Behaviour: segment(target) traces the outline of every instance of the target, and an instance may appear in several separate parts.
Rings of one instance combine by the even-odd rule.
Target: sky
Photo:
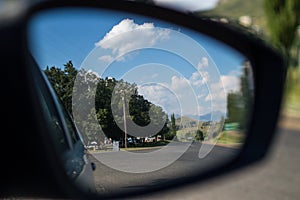
[[[173,113],[181,115],[194,115],[198,116],[216,111],[226,114],[226,93],[239,90],[239,78],[241,74],[242,64],[245,58],[237,52],[223,44],[209,37],[176,25],[153,19],[126,13],[116,13],[111,11],[87,10],[80,10],[59,10],[41,14],[32,20],[28,30],[30,49],[39,66],[43,69],[47,66],[63,67],[63,64],[71,60],[76,68],[90,70],[102,77],[113,77],[137,84],[139,93],[151,102],[161,106],[168,113]]]

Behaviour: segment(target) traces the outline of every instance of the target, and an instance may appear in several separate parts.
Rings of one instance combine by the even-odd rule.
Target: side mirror
[[[110,2],[78,1],[43,2],[32,8],[26,18],[26,38],[28,50],[39,67],[45,73],[57,94],[68,105],[85,146],[93,145],[89,151],[96,187],[98,194],[91,194],[80,192],[80,180],[75,181],[61,178],[64,171],[56,172],[53,179],[64,183],[60,187],[68,187],[68,193],[85,197],[100,197],[115,198],[168,189],[200,181],[241,168],[262,159],[267,152],[273,136],[280,106],[285,72],[282,57],[262,41],[249,34],[227,24],[216,22],[207,18],[185,14],[163,8],[131,2],[115,1]],[[47,145],[48,161],[60,160],[61,169],[65,169],[62,157],[54,145]],[[50,136],[52,131],[46,131]],[[79,175],[86,181],[84,175]]]

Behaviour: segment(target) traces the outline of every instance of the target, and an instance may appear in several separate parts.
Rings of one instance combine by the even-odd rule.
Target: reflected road
[[[128,173],[115,170],[103,164],[96,159],[102,156],[109,156],[116,161],[120,160],[119,157],[122,156],[122,152],[109,152],[93,153],[91,158],[96,165],[95,178],[97,191],[101,193],[113,193],[117,191],[122,192],[138,190],[157,186],[157,184],[165,183],[166,181],[170,181],[179,176],[184,177],[193,176],[192,172],[203,171],[210,169],[228,161],[234,157],[239,152],[239,148],[232,148],[219,146],[215,146],[206,158],[202,159],[197,158],[201,144],[197,142],[191,145],[187,152],[172,164],[165,168],[153,172],[143,173]],[[136,150],[131,152],[138,153],[146,153],[152,151],[150,148],[145,150]],[[164,158],[157,157],[157,162]],[[136,165],[132,164],[131,167],[134,169]],[[124,163],[119,163],[120,165],[124,165]],[[176,142],[174,146],[176,150]]]

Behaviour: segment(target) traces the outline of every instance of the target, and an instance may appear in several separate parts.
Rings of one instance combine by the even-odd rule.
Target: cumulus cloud
[[[211,98],[223,100],[226,99],[227,94],[230,92],[234,91],[238,91],[240,86],[239,82],[239,78],[235,76],[222,75],[220,81],[212,84],[211,85],[210,87],[211,89],[210,93],[206,98],[207,101],[211,99]]]
[[[235,71],[230,72],[226,75],[215,75],[211,74],[208,59],[204,56],[199,64],[201,70],[193,72],[188,78],[178,75],[170,77],[169,81],[161,84],[162,85],[147,85],[139,88],[139,93],[145,96],[148,100],[165,108],[168,113],[174,113],[184,115],[199,115],[211,112],[211,110],[225,112],[227,107],[227,94],[233,91],[235,92],[240,90],[240,79],[238,73]]]
[[[135,23],[132,19],[123,19],[120,23],[116,25],[99,41],[94,45],[97,47],[101,47],[104,49],[108,49],[112,50],[112,55],[108,55],[102,58],[103,61],[107,61],[110,56],[115,58],[121,56],[125,53],[135,49],[144,48],[150,47],[154,45],[158,42],[169,38],[170,31],[166,29],[156,28],[153,23],[144,23],[140,25]]]
[[[199,115],[199,111],[197,108],[199,107],[199,103],[197,94],[195,89],[189,80],[184,77],[173,76],[171,80],[170,86],[169,86],[171,89],[176,95],[177,96],[181,106],[181,114],[186,115],[191,115],[189,114],[195,115]]]
[[[195,72],[190,76],[189,80],[197,94],[199,101],[203,101],[213,106],[215,110],[219,110],[222,111],[226,110],[227,104],[227,94],[230,92],[235,92],[240,90],[240,80],[239,75],[236,71],[232,71],[225,75],[220,75],[214,76],[209,72],[208,68],[205,67],[209,65],[207,58],[203,58],[201,62],[198,64],[198,68],[199,72]],[[217,79],[215,78],[218,76],[220,77]]]
[[[99,60],[106,62],[108,62],[108,63],[113,61],[114,58],[110,55],[105,55],[100,57],[99,56]]]
[[[211,108],[215,111],[220,110],[218,111],[225,112],[227,105],[227,94],[232,91],[239,91],[240,87],[240,82],[239,76],[231,75],[233,73],[229,73],[229,75],[221,75],[221,76],[218,82],[209,83],[209,89],[207,85],[203,84],[203,79],[200,74],[193,73],[188,79],[182,76],[172,76],[169,83],[165,83],[139,86],[139,93],[143,95],[147,99],[151,102],[161,106],[168,113],[174,113],[184,115],[199,115],[206,114],[212,111]],[[196,84],[198,81],[199,85]]]
[[[207,71],[207,67],[209,66],[209,62],[207,57],[204,57],[200,60],[202,61],[198,63],[197,70],[199,71],[195,71],[191,76],[189,79],[190,83],[195,86],[200,86],[208,82],[210,75],[209,76],[209,71]]]
[[[184,77],[172,76],[171,81],[171,86],[172,90],[176,91],[180,91],[184,90],[185,91],[189,91],[186,89],[190,88],[189,81],[185,78]]]
[[[178,100],[176,96],[168,86],[169,85],[163,84],[148,84],[144,85],[138,86],[138,90],[139,94],[143,95],[146,99],[155,104],[160,106],[168,113],[180,113],[180,106]]]
[[[223,75],[222,74],[221,79],[222,82],[226,93],[233,91],[238,91],[240,88],[240,81],[239,77],[228,75],[230,76]]]
[[[198,70],[202,70],[204,68],[209,66],[209,62],[207,57],[204,57],[200,60],[202,61],[198,63]]]
[[[188,115],[190,114],[195,115],[199,114],[198,106],[200,108],[198,104],[198,97],[193,88],[189,80],[182,76],[171,76],[170,82],[151,85],[147,85],[139,86],[138,92],[151,102],[163,107],[167,113],[174,113],[184,115]]]

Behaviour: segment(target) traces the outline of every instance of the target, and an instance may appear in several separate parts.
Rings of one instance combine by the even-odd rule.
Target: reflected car
[[[32,73],[35,73],[35,81],[38,86],[38,97],[42,105],[42,114],[46,118],[46,123],[51,132],[50,138],[62,157],[61,156],[61,160],[65,168],[67,174],[74,182],[80,184],[83,190],[89,193],[95,193],[96,191],[93,172],[95,169],[94,163],[89,160],[89,156],[87,149],[85,148],[83,139],[81,134],[77,128],[71,115],[66,109],[63,103],[57,96],[52,86],[46,77],[45,74],[38,70],[36,70]]]

